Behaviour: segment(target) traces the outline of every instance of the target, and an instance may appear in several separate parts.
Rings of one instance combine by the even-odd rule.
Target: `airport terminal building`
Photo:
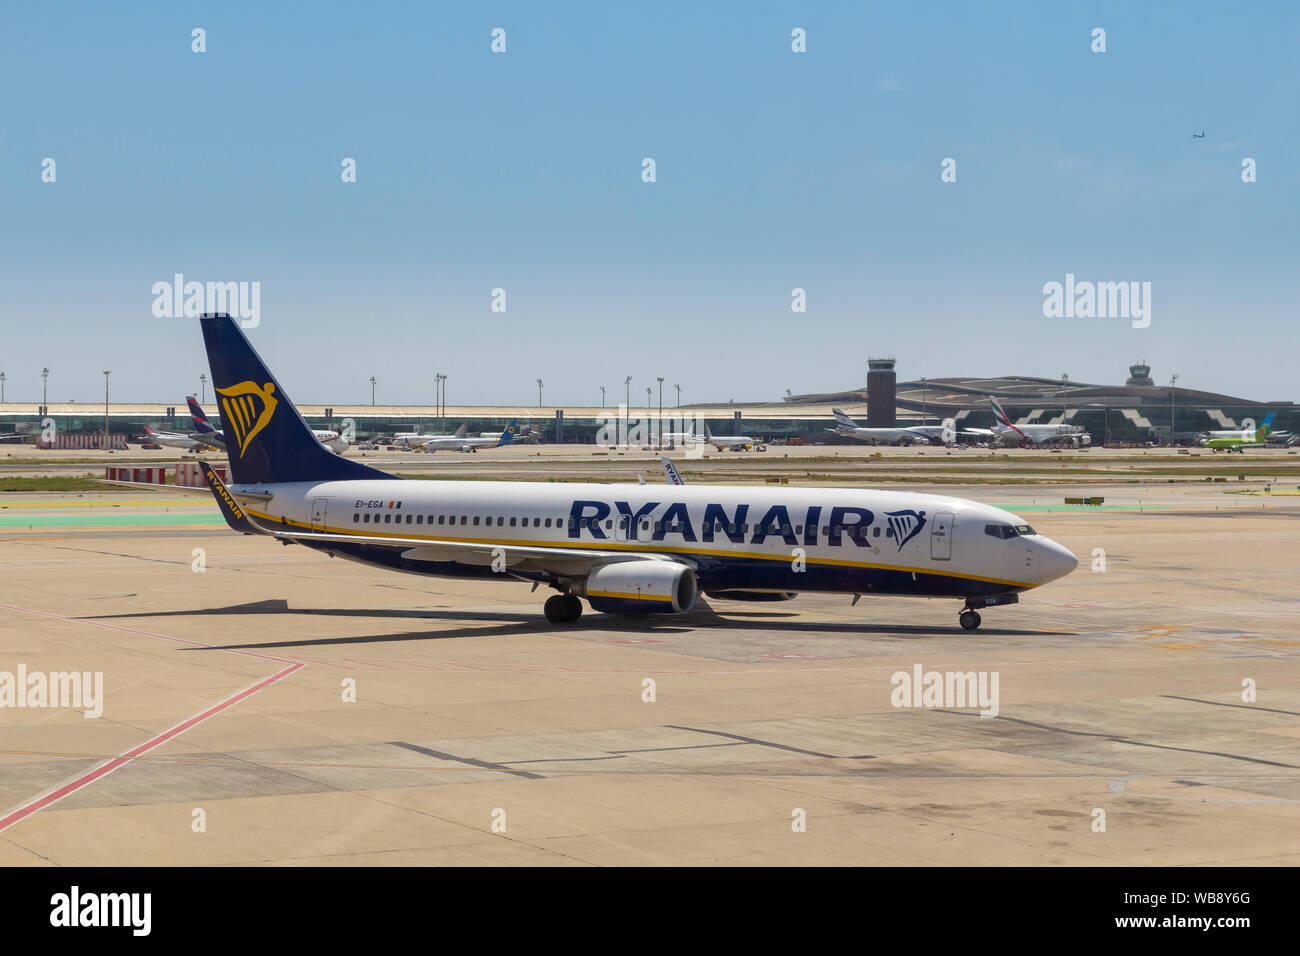
[[[663,432],[700,431],[706,424],[715,435],[747,435],[765,441],[797,439],[809,443],[844,444],[854,441],[832,433],[832,407],[840,407],[860,423],[875,428],[939,423],[952,417],[960,427],[988,427],[995,421],[987,397],[994,396],[1018,424],[1063,422],[1084,427],[1095,444],[1169,442],[1171,427],[1176,443],[1192,443],[1198,434],[1211,430],[1237,428],[1248,418],[1259,424],[1272,411],[1274,430],[1293,431],[1300,426],[1295,402],[1257,400],[1154,383],[1149,365],[1134,363],[1123,385],[1103,385],[1025,376],[896,381],[893,359],[872,359],[866,386],[835,392],[786,396],[780,401],[690,405],[663,409]],[[302,405],[299,409],[312,427],[338,429],[350,420],[358,442],[410,431],[451,434],[464,422],[471,434],[498,432],[513,420],[520,423],[522,441],[594,443],[602,432],[621,427],[618,407],[447,406],[440,417],[437,406],[340,406]],[[37,442],[44,422],[51,422],[65,447],[94,447],[107,430],[111,442],[137,441],[146,424],[157,430],[188,431],[191,422],[183,400],[170,404],[110,404],[72,404],[0,404],[0,431],[11,441]],[[628,414],[630,427],[657,420],[659,408],[633,407]],[[220,411],[212,401],[204,407],[215,423]]]

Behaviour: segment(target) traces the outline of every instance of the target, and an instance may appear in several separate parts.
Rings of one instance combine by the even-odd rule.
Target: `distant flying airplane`
[[[1202,131],[1199,133],[1193,133],[1192,136],[1194,138],[1204,138],[1206,132]]]
[[[596,612],[631,615],[689,613],[701,593],[749,601],[789,600],[799,591],[948,598],[962,602],[958,621],[964,629],[978,628],[983,608],[1019,603],[1019,593],[1061,578],[1077,568],[1076,556],[1002,508],[949,496],[857,488],[690,485],[684,486],[552,482],[403,480],[360,462],[325,453],[286,393],[231,316],[206,314],[200,321],[214,387],[249,397],[250,426],[229,456],[231,482],[228,487],[211,467],[202,468],[209,492],[230,528],[368,564],[375,569],[510,583],[517,580],[556,590],[543,607],[548,622],[570,625],[581,617],[584,601]]]

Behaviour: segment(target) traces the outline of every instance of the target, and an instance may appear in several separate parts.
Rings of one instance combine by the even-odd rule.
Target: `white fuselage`
[[[204,446],[199,442],[185,434],[166,432],[147,432],[146,436],[149,442],[164,447],[178,448],[189,451]]]
[[[1082,427],[1064,424],[1033,424],[1017,425],[1014,429],[998,423],[993,430],[997,440],[1004,444],[1043,444],[1053,442],[1069,442],[1081,444],[1089,444],[1091,439]]]
[[[1064,575],[1076,566],[1074,555],[1048,538],[1028,531],[1010,536],[994,535],[986,529],[1024,526],[1020,518],[1002,509],[959,498],[881,490],[740,488],[728,486],[454,482],[411,480],[356,480],[231,486],[234,492],[271,493],[270,501],[245,508],[265,524],[373,538],[377,546],[387,538],[627,552],[667,555],[695,565],[703,587],[778,587],[804,591],[873,591],[907,595],[920,573],[950,580],[954,588],[980,588],[986,593],[1032,588]]]

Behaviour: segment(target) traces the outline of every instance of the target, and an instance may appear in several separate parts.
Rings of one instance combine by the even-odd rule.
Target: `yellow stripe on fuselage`
[[[447,535],[433,536],[404,533],[401,538],[497,546],[564,548],[615,552],[624,551],[740,558],[789,562],[790,556],[688,547],[647,546],[645,542],[573,541],[556,542],[545,540],[525,539],[511,540],[456,537]],[[807,557],[806,562],[816,565],[881,569],[944,576],[1029,589],[1038,585],[939,569],[837,559]],[[245,508],[246,513],[274,522],[321,533],[334,533],[375,538],[377,543],[394,536],[381,532],[349,528],[314,528],[311,524],[264,513]]]

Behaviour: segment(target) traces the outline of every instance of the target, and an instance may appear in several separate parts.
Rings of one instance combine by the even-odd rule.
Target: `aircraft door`
[[[312,501],[311,519],[310,523],[313,531],[326,531],[326,525],[327,498],[317,498]]]
[[[954,514],[945,512],[937,512],[932,516],[931,527],[931,560],[951,560],[951,543]]]
[[[614,540],[620,542],[635,542],[637,538],[635,524],[627,514],[620,514],[616,520],[614,531]]]

